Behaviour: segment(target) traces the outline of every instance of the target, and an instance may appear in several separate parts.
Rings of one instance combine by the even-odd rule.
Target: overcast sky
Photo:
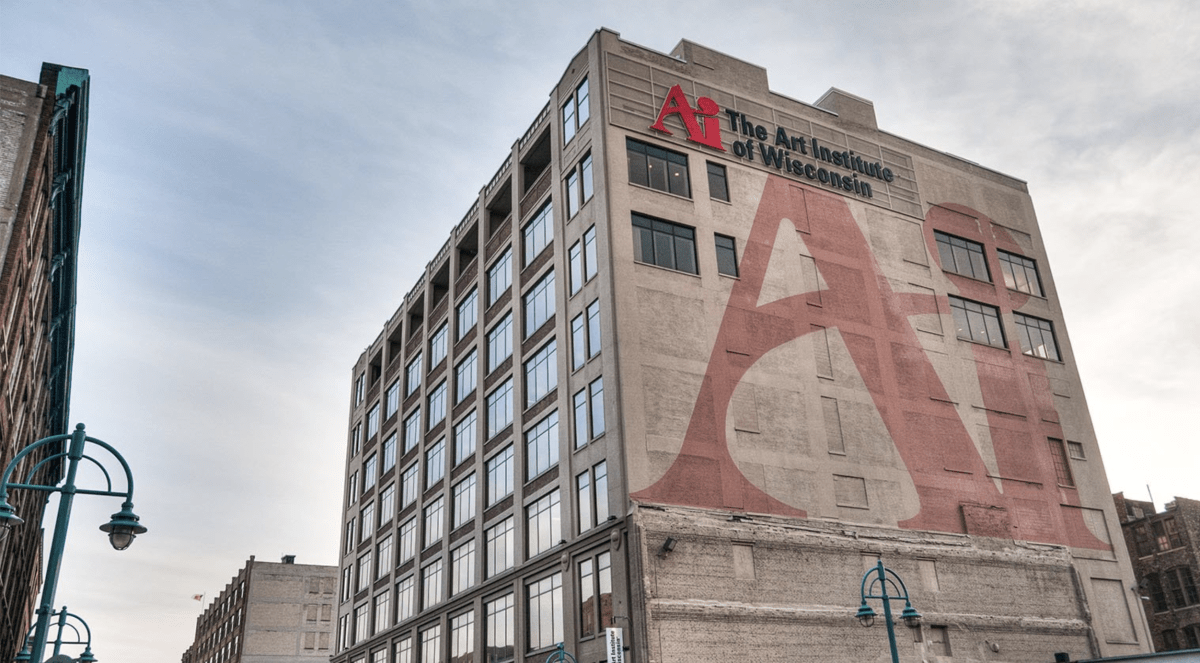
[[[112,551],[97,527],[120,507],[113,499],[78,498],[58,598],[91,624],[98,659],[134,663],[177,661],[190,642],[201,606],[191,595],[218,593],[252,553],[271,562],[290,552],[302,563],[335,564],[351,368],[543,105],[569,60],[601,25],[636,43],[667,53],[683,37],[767,68],[773,91],[811,103],[833,85],[874,101],[880,128],[1029,181],[1112,489],[1145,500],[1147,483],[1159,505],[1177,495],[1200,499],[1196,422],[1200,407],[1200,227],[1194,211],[1200,188],[1200,4],[1192,2],[759,2],[485,2],[0,2],[0,73],[35,81],[43,61],[90,69],[92,83],[83,212],[71,418],[124,453],[137,478],[136,510],[151,530],[123,554]]]

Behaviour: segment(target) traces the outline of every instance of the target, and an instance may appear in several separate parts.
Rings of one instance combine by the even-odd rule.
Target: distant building
[[[559,642],[582,663],[610,659],[620,638],[632,663],[703,661],[879,661],[888,656],[883,628],[863,629],[856,620],[862,574],[880,559],[904,577],[925,624],[900,630],[906,661],[1030,662],[1143,653],[1150,645],[1040,229],[1025,182],[888,132],[877,124],[873,103],[835,88],[808,104],[770,90],[765,69],[686,40],[668,54],[644,48],[602,28],[566,64],[545,105],[502,160],[382,329],[370,339],[349,373],[336,663],[543,663]],[[456,130],[487,130],[483,108]],[[382,264],[373,287],[394,281],[396,269]],[[821,77],[826,71],[817,60],[796,64]],[[397,245],[396,260],[415,258]]]
[[[75,323],[76,272],[87,128],[90,79],[87,70],[46,63],[37,83],[0,75],[0,472],[8,465],[19,451],[42,437],[70,432],[68,419]],[[11,660],[20,648],[31,623],[41,583],[44,494],[18,489],[8,499],[24,522],[0,542],[0,660]],[[24,457],[11,480],[53,484],[62,478],[62,462],[50,462],[33,478],[27,473],[58,450],[44,446],[43,452]]]
[[[256,561],[254,555],[198,618],[194,642],[183,655],[181,663],[300,663],[327,660],[332,652],[332,633],[337,568],[332,566],[295,564],[293,556],[287,555],[278,563]]]
[[[1156,513],[1152,502],[1127,499],[1121,492],[1113,496],[1143,598],[1143,603],[1153,636],[1156,651],[1169,651],[1183,649],[1200,649],[1200,531],[1200,501],[1178,497],[1166,504],[1164,512]]]

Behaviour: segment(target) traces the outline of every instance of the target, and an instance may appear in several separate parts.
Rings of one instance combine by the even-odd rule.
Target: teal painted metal
[[[876,566],[863,574],[860,591],[861,604],[855,617],[867,628],[873,624],[876,613],[867,602],[868,599],[882,599],[891,655],[893,663],[899,663],[899,658],[891,606],[892,601],[902,600],[906,603],[900,617],[911,627],[918,626],[921,615],[912,607],[907,588],[898,574],[884,566],[880,559]],[[889,584],[895,592],[889,596],[888,590]],[[871,574],[877,575],[872,579]]]
[[[0,525],[6,528],[18,525],[21,521],[7,501],[9,488],[61,493],[51,549],[47,557],[47,567],[28,659],[34,663],[42,662],[49,635],[54,602],[74,497],[79,494],[120,497],[124,498],[121,511],[113,515],[112,520],[99,528],[109,534],[113,548],[124,550],[136,536],[147,531],[133,511],[133,478],[128,463],[112,446],[98,439],[87,436],[84,424],[80,423],[72,434],[50,436],[33,443],[17,454],[5,469],[0,481]],[[22,459],[36,449],[49,445],[59,444],[68,440],[69,444],[67,452],[56,456],[67,458],[67,469],[63,483],[49,486],[30,483],[11,483],[10,478]],[[99,466],[99,462],[83,453],[88,443],[105,450],[120,463],[126,479],[126,491],[114,491],[110,475],[104,470],[106,485],[105,490],[81,489],[75,485],[79,462],[86,459]],[[60,617],[60,638],[63,622],[66,617]]]
[[[577,663],[576,658],[564,650],[564,643],[561,642],[557,644],[555,651],[548,656],[545,663],[565,663],[566,661],[570,661],[570,663]]]
[[[90,628],[82,618],[68,611],[66,605],[60,610],[50,616],[59,616],[57,633],[54,643],[53,656],[58,656],[61,652],[62,645],[84,645],[85,649],[77,660],[81,663],[95,663],[97,660],[92,653],[90,647],[91,635]],[[32,653],[30,649],[30,639],[31,634],[27,635],[24,647],[14,660],[17,663],[29,663],[32,659]],[[74,640],[64,639],[64,633],[68,627],[74,634]],[[83,632],[74,624],[68,621],[70,619],[77,621],[83,628]]]

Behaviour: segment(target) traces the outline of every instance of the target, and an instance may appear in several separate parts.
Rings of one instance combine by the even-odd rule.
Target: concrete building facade
[[[294,556],[285,555],[280,563],[256,561],[253,554],[246,564],[197,619],[195,640],[182,656],[182,663],[301,663],[328,660],[332,650],[333,612],[338,570],[334,566],[294,564]]]
[[[1119,527],[1029,193],[1022,181],[881,131],[870,102],[835,88],[811,105],[769,91],[766,70],[684,40],[669,54],[654,52],[600,29],[568,65],[549,100],[352,371],[335,663],[543,662],[559,642],[580,661],[863,661],[887,656],[886,635],[855,622],[862,574],[880,558],[904,578],[925,624],[901,632],[903,660],[1034,661],[1146,652],[1149,641]]]
[[[1200,546],[1200,501],[1178,497],[1166,504],[1163,512],[1156,512],[1153,502],[1127,499],[1121,492],[1113,496],[1142,596],[1156,651],[1196,650],[1200,657]]]
[[[0,473],[26,447],[41,438],[70,432],[68,419],[75,323],[76,270],[87,131],[90,80],[87,70],[45,63],[37,83],[0,75]],[[21,489],[9,495],[9,501],[25,522],[0,539],[0,639],[0,661],[15,657],[30,626],[42,579],[42,519],[46,496]],[[12,474],[13,481],[54,485],[63,477],[62,461],[49,462],[31,478],[28,472],[58,451],[45,446],[44,451],[26,456]]]

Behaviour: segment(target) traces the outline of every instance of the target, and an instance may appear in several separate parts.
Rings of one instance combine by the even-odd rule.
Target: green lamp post
[[[96,659],[91,650],[91,637],[90,628],[83,619],[76,615],[68,612],[65,605],[61,610],[52,614],[52,616],[58,616],[57,631],[51,661],[60,656],[62,645],[84,645],[85,649],[77,659],[71,659],[80,663],[96,663]],[[25,646],[15,659],[13,663],[30,663],[32,659],[32,653],[30,649],[30,638],[27,636]],[[74,633],[74,639],[64,639],[64,635],[68,627]],[[78,625],[69,621],[74,620]],[[81,625],[83,630],[79,630]]]
[[[874,609],[867,603],[867,599],[881,599],[883,604],[885,620],[892,659],[893,663],[900,663],[894,628],[894,623],[891,606],[892,601],[904,600],[905,606],[900,616],[907,626],[914,628],[920,625],[921,615],[912,607],[907,589],[902,579],[893,571],[884,567],[881,559],[876,566],[864,573],[860,589],[861,604],[856,616],[862,626],[869,627],[873,625],[876,615]],[[893,594],[889,594],[889,585]],[[873,573],[876,577],[871,579]]]

